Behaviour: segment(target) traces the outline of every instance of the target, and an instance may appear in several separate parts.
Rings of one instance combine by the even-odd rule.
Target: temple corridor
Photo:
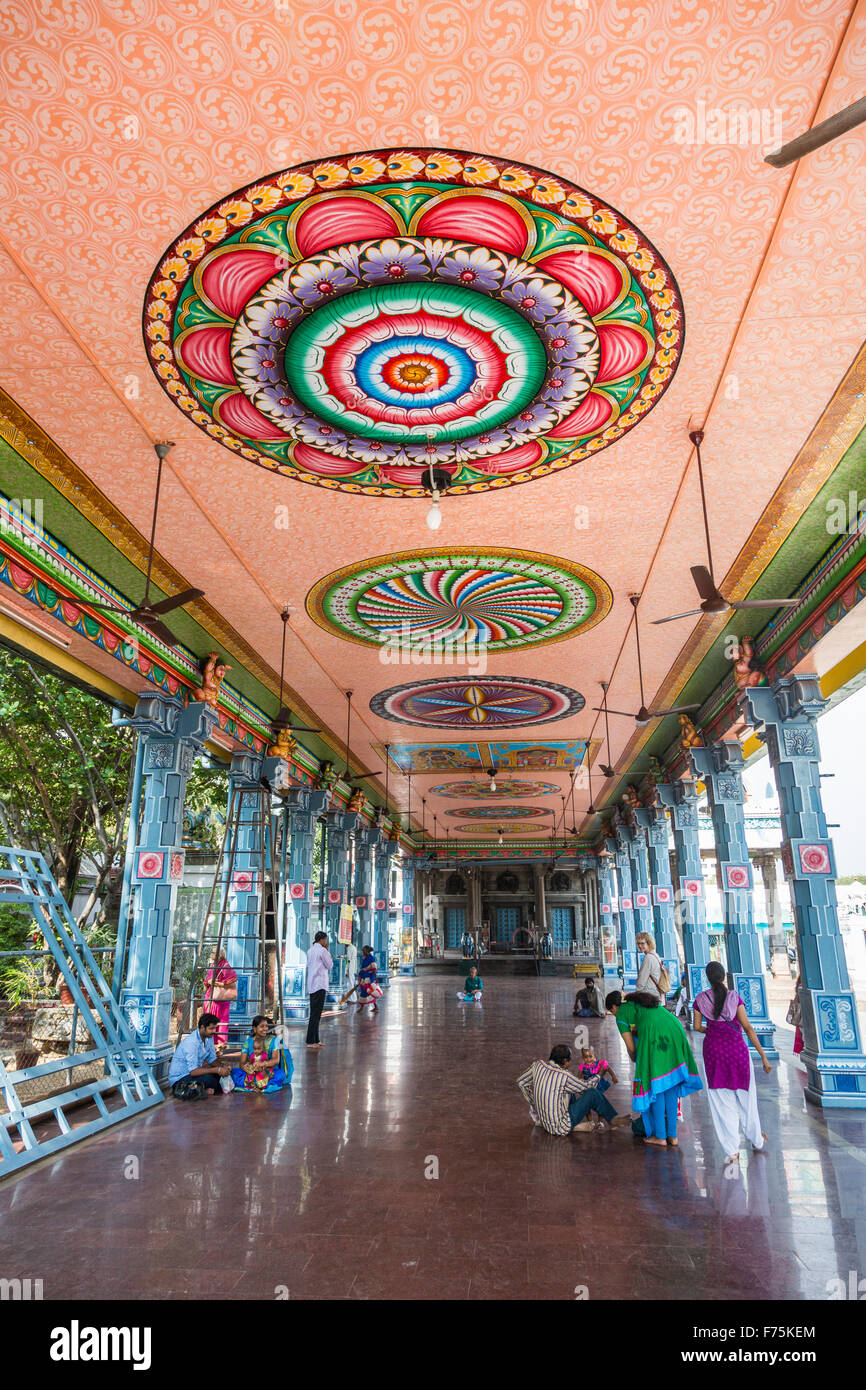
[[[490,977],[482,1007],[459,1002],[456,973],[425,969],[415,979],[395,980],[375,1016],[344,1014],[323,1024],[321,1053],[306,1051],[301,1030],[292,1031],[293,1088],[268,1096],[231,1095],[187,1105],[172,1099],[10,1179],[0,1189],[0,1214],[9,1271],[44,1279],[44,1299],[547,1299],[827,1299],[829,1280],[866,1267],[866,1194],[862,1112],[818,1110],[803,1103],[804,1073],[791,1056],[792,1028],[776,1029],[781,1060],[757,1081],[761,1120],[770,1142],[766,1157],[741,1151],[740,1171],[727,1176],[703,1092],[685,1101],[679,1151],[653,1151],[624,1131],[557,1138],[532,1127],[514,1079],[556,1041],[574,1041],[571,980]],[[620,1077],[608,1095],[620,1113],[629,1109],[631,1069],[613,1020],[589,1021],[590,1039]]]

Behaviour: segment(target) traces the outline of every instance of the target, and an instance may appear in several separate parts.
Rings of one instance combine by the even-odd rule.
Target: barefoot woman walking
[[[743,1001],[737,992],[727,989],[725,971],[721,962],[711,961],[705,969],[710,988],[698,994],[694,1002],[694,1024],[696,1031],[704,1033],[703,1059],[707,1082],[707,1091],[713,1125],[728,1162],[739,1160],[740,1128],[757,1153],[763,1150],[767,1139],[760,1126],[753,1064],[743,1034],[747,1036],[762,1060],[765,1074],[773,1070],[747,1016]]]

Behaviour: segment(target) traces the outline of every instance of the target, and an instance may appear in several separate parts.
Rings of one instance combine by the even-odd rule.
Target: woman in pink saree
[[[237,975],[227,962],[225,951],[221,949],[215,952],[205,978],[205,994],[203,1006],[204,1011],[217,1015],[220,1021],[215,1036],[216,1046],[224,1046],[228,1039],[228,1025],[231,1002],[237,998]]]

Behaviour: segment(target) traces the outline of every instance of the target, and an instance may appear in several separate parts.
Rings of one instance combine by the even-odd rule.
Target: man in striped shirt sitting
[[[551,1134],[563,1136],[570,1134],[573,1129],[588,1130],[604,1128],[606,1123],[628,1124],[628,1117],[620,1117],[602,1092],[597,1089],[598,1077],[580,1078],[570,1073],[571,1050],[566,1044],[557,1044],[552,1048],[548,1062],[536,1061],[517,1079],[517,1084],[530,1107],[530,1113],[533,1123],[540,1124]],[[592,1110],[597,1113],[592,1121],[586,1118]]]

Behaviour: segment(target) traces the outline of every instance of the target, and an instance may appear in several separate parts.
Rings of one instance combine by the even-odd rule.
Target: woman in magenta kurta
[[[217,1016],[220,1021],[215,1036],[216,1045],[226,1045],[228,1037],[228,1026],[231,1003],[237,996],[237,974],[228,964],[224,950],[214,951],[212,963],[205,976],[205,989],[204,1010]]]
[[[710,988],[697,995],[693,1004],[695,1030],[704,1034],[703,1060],[707,1083],[707,1092],[714,1129],[729,1162],[738,1161],[740,1128],[758,1153],[764,1149],[766,1137],[760,1127],[753,1065],[744,1033],[762,1059],[764,1071],[770,1073],[771,1066],[748,1018],[743,1000],[736,991],[727,989],[725,971],[721,962],[712,961],[705,969]]]

